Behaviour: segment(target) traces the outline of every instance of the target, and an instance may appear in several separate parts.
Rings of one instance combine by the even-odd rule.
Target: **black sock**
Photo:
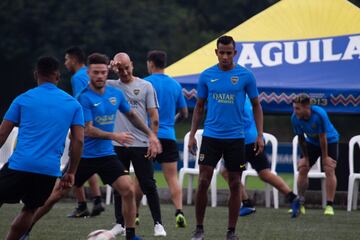
[[[247,200],[243,200],[242,203],[243,203],[242,207],[246,207],[253,208],[254,207],[250,199],[245,199]]]
[[[81,210],[85,210],[87,207],[87,203],[85,202],[78,202],[78,209]]]
[[[135,228],[130,228],[126,227],[126,240],[131,240],[134,236],[135,238]]]
[[[196,225],[196,229],[200,230],[204,230],[204,229],[203,225]]]
[[[94,206],[95,205],[100,204],[102,202],[101,197],[102,196],[95,196],[93,199]]]
[[[235,227],[228,227],[228,232],[236,233],[235,232]]]
[[[136,218],[140,217],[139,216],[139,213],[136,213]]]
[[[333,206],[333,201],[327,201],[327,205],[329,206]]]
[[[291,191],[291,192],[286,195],[286,199],[287,199],[289,203],[293,203],[291,202],[298,196],[296,195]]]
[[[175,213],[175,217],[176,216],[180,214],[184,215],[184,214],[181,209],[177,209]]]

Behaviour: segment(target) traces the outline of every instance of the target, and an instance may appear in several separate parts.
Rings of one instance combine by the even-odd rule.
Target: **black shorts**
[[[144,164],[148,162],[150,162],[152,167],[152,161],[145,157],[147,153],[147,147],[130,147],[114,146],[114,149],[116,153],[118,158],[121,162],[125,168],[125,169],[129,171],[130,166],[131,162],[133,163],[133,167],[135,168],[134,164],[137,165]]]
[[[320,146],[315,145],[308,142],[306,142],[307,150],[309,157],[309,164],[310,168],[314,165],[319,157],[320,157],[322,161],[322,155]],[[337,142],[335,143],[329,143],[327,147],[328,149],[328,156],[335,160],[336,161],[338,161],[338,144]]]
[[[156,182],[154,178],[154,172],[153,161],[145,157],[147,153],[147,147],[125,147],[115,146],[114,148],[117,155],[120,160],[128,171],[130,167],[130,163],[132,163],[134,170],[136,176],[139,182],[142,191],[145,194],[149,193],[155,190],[156,192]]]
[[[177,144],[175,140],[167,139],[159,139],[162,146],[162,153],[158,154],[155,159],[155,161],[159,162],[161,165],[161,163],[165,163],[178,162],[179,160],[179,152],[177,146]]]
[[[110,185],[119,177],[124,175],[128,175],[129,173],[118,159],[116,155],[111,155],[102,157],[94,158],[82,158],[80,161],[75,177],[75,187],[81,187],[90,177],[96,173],[99,175],[104,184],[108,184]]]
[[[252,168],[256,170],[258,173],[263,170],[266,169],[270,169],[271,167],[271,166],[266,155],[265,151],[262,151],[260,154],[256,155],[256,151],[254,151],[255,144],[253,143],[249,144],[247,144],[245,145],[245,149],[246,161],[247,161],[251,164]]]
[[[220,139],[203,136],[200,150],[199,161],[199,165],[206,165],[211,166],[215,168],[219,160],[223,157],[225,166],[228,171],[233,172],[240,172],[245,170],[246,161],[245,160],[245,147],[243,138],[237,139]]]
[[[48,198],[52,191],[56,181],[57,177],[46,175],[28,172],[13,170],[8,168],[8,163],[6,163],[0,171],[0,203],[18,203],[22,201],[27,209],[35,209],[42,206]]]

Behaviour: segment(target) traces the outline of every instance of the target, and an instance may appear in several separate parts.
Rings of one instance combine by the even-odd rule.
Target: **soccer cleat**
[[[120,235],[125,236],[126,232],[126,229],[120,224],[115,224],[115,226],[109,231],[115,236]]]
[[[192,240],[204,240],[204,230],[202,229],[195,228],[197,229],[195,230],[191,239]]]
[[[291,205],[292,215],[291,213],[291,218],[296,218],[300,213],[300,199],[296,197],[292,202]]]
[[[306,214],[306,210],[304,206],[305,205],[300,204],[300,213],[304,215]],[[288,213],[292,213],[293,212],[291,208],[288,210]]]
[[[105,209],[102,203],[101,202],[97,204],[94,204],[92,211],[90,215],[92,217],[97,216],[101,214],[101,212],[105,211]]]
[[[241,217],[249,215],[256,212],[256,211],[255,207],[241,207],[239,212],[239,216],[241,216]]]
[[[136,226],[140,225],[140,218],[138,217],[136,217],[135,221],[135,225],[138,225]]]
[[[187,222],[185,216],[181,213],[179,213],[176,217],[176,228],[185,228],[187,226]]]
[[[239,239],[234,232],[230,231],[228,231],[226,235],[226,240],[239,240]]]
[[[329,216],[333,216],[334,214],[334,210],[332,206],[328,205],[327,205],[324,212],[324,215]]]
[[[301,205],[300,210],[301,214],[305,215],[306,211],[305,207],[303,206],[305,205]]]
[[[155,237],[159,236],[163,236],[165,237],[167,235],[165,230],[163,226],[163,225],[160,224],[160,223],[156,223],[158,224],[155,224],[154,229],[154,235]]]
[[[88,209],[89,208],[81,209],[77,207],[78,208],[75,208],[73,212],[67,215],[68,218],[81,218],[88,217],[90,214],[88,210]]]

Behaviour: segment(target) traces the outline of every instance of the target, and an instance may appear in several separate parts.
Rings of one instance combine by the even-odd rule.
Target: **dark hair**
[[[79,63],[85,63],[85,55],[84,51],[79,47],[75,46],[73,47],[71,47],[67,49],[65,53],[75,58],[78,62]]]
[[[38,59],[36,67],[36,71],[41,75],[47,77],[49,77],[59,70],[60,64],[58,60],[56,58],[48,56],[43,56]]]
[[[302,93],[300,94],[299,94],[293,99],[293,103],[298,103],[306,105],[309,105],[310,103],[310,98],[308,94]]]
[[[235,49],[236,47],[236,45],[234,39],[230,36],[226,36],[227,35],[223,36],[222,35],[219,39],[218,37],[217,43],[217,47],[218,47],[220,43],[224,45],[232,44]]]
[[[108,65],[109,63],[109,59],[106,55],[98,53],[92,53],[92,54],[88,56],[87,60],[87,64],[89,65],[94,64],[103,64]]]
[[[153,62],[156,68],[164,69],[166,67],[167,63],[167,55],[165,51],[155,50],[151,50],[153,51],[148,52],[147,56],[147,60]]]

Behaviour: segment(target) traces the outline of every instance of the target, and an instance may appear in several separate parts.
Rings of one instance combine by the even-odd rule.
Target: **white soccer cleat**
[[[163,236],[165,237],[167,235],[165,230],[163,226],[163,225],[160,224],[160,223],[156,223],[158,224],[155,224],[154,229],[154,236]]]
[[[120,224],[115,224],[115,226],[109,231],[115,236],[120,235],[125,236],[126,232],[126,229]]]

